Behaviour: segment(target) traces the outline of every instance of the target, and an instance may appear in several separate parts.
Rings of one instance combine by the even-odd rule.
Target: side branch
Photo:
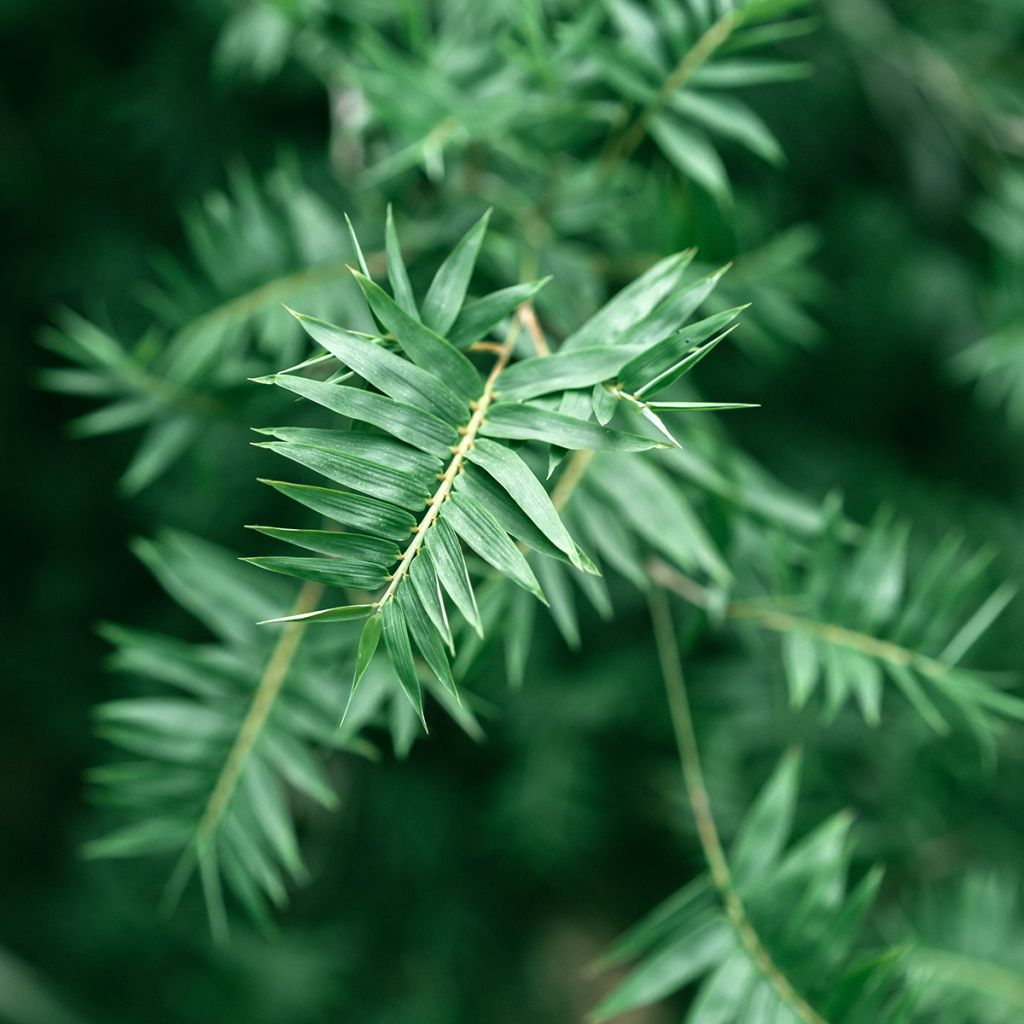
[[[511,356],[514,338],[510,339],[503,344],[487,379],[481,396],[473,405],[472,416],[462,431],[462,436],[458,445],[453,448],[453,457],[440,478],[440,484],[428,504],[425,514],[414,528],[412,539],[403,553],[386,589],[377,603],[378,609],[391,600],[424,541],[427,532],[437,518],[443,503],[447,498],[464,463],[467,454],[472,448],[494,396],[494,385]]]
[[[196,840],[201,843],[216,830],[238,783],[247,760],[265,724],[290,668],[307,625],[306,621],[294,621],[284,625],[255,691],[248,711],[219,776],[196,830]],[[300,591],[293,611],[297,614],[315,609],[324,588],[320,583],[305,583]]]
[[[712,813],[702,767],[667,597],[663,589],[655,587],[649,597],[650,613],[688,799],[696,824],[699,838],[713,883],[718,891],[728,918],[747,953],[781,999],[804,1024],[828,1024],[796,990],[788,979],[775,964],[749,919],[742,901],[735,888]]]

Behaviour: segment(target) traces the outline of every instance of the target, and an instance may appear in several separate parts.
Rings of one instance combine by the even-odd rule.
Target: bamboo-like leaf
[[[437,630],[419,601],[418,595],[414,587],[404,586],[398,589],[396,598],[400,604],[410,634],[427,665],[437,678],[452,694],[457,696],[457,691],[449,663]]]
[[[386,584],[388,576],[386,567],[369,563],[326,558],[278,556],[248,558],[244,560],[265,569],[302,579],[338,587],[348,587],[366,590],[373,590]]]
[[[486,507],[505,532],[536,551],[553,558],[569,562],[587,572],[595,572],[596,568],[582,550],[575,546],[571,555],[554,546],[503,487],[482,470],[470,464],[459,476],[456,483],[456,489],[465,493]]]
[[[468,453],[468,459],[478,465],[494,478],[553,545],[575,559],[576,546],[561,520],[547,492],[520,456],[511,449],[481,437]]]
[[[443,464],[440,459],[389,437],[365,431],[339,430],[302,427],[275,427],[271,428],[257,428],[256,432],[281,440],[342,453],[373,462],[384,464],[392,468],[416,475],[431,476],[441,471]]]
[[[422,697],[421,685],[415,666],[405,616],[398,603],[393,600],[385,603],[381,610],[382,635],[390,658],[406,696],[426,729]]]
[[[377,649],[382,632],[383,619],[382,614],[378,612],[369,618],[362,629],[358,643],[352,688],[353,696],[364,675]]]
[[[458,538],[443,517],[436,521],[427,536],[425,544],[434,570],[445,590],[466,619],[481,637],[483,632],[476,600]]]
[[[378,343],[329,323],[289,310],[313,340],[331,353],[344,365],[350,368],[381,391],[398,401],[419,408],[453,424],[463,424],[469,417],[468,403],[455,394],[441,378],[387,350]]]
[[[385,245],[388,277],[396,302],[409,316],[415,319],[419,317],[415,300],[401,253],[401,249],[396,232],[391,204],[388,203],[385,226]]]
[[[462,349],[485,337],[490,330],[507,317],[522,303],[530,300],[550,279],[543,279],[516,285],[493,292],[465,306],[446,335],[451,344]]]
[[[364,618],[373,613],[376,606],[372,604],[354,604],[292,614],[267,620],[259,624],[294,622],[336,622],[351,621]]]
[[[727,205],[731,198],[727,173],[719,155],[703,133],[684,124],[676,118],[660,115],[651,120],[650,127],[651,135],[669,160],[685,175],[706,189],[720,205]]]
[[[389,565],[398,559],[400,552],[398,547],[393,541],[383,538],[361,534],[324,530],[311,530],[250,525],[246,527],[287,543],[333,557]]]
[[[374,461],[314,446],[275,441],[260,443],[256,446],[271,450],[335,482],[345,484],[355,490],[387,502],[418,512],[429,502],[430,493],[424,486],[422,478]]]
[[[616,295],[580,328],[564,340],[561,352],[592,346],[614,344],[624,330],[644,317],[667,295],[680,287],[688,267],[696,252],[694,248],[671,255],[661,260]]]
[[[277,375],[272,380],[278,385],[346,417],[368,423],[421,450],[439,458],[448,458],[451,447],[457,442],[457,431],[452,425],[422,410],[377,394],[347,386],[327,383],[289,375]]]
[[[387,293],[364,275],[356,273],[356,278],[374,312],[415,364],[442,379],[465,400],[475,400],[482,390],[482,380],[470,361],[457,349],[441,336],[403,311]]]
[[[441,335],[445,335],[456,319],[461,308],[491,214],[489,209],[464,236],[437,270],[423,303],[422,318],[424,324]]]
[[[746,307],[740,306],[713,315],[695,323],[679,329],[641,352],[624,364],[618,374],[618,379],[628,391],[635,391],[675,365],[688,354],[693,347],[705,341],[733,322]]]
[[[633,452],[670,446],[664,441],[624,432],[549,410],[536,405],[497,403],[489,412],[481,431],[484,436],[517,440],[534,440],[570,449]]]
[[[387,538],[396,541],[404,540],[411,533],[416,521],[406,510],[375,499],[342,491],[310,485],[296,484],[270,480],[260,480],[287,496],[342,525],[350,527],[357,531]]]
[[[498,390],[499,398],[508,401],[519,401],[570,389],[587,387],[614,378],[625,364],[638,354],[635,349],[624,346],[600,346],[525,359],[513,365],[502,374]]]
[[[460,491],[454,493],[449,500],[447,518],[456,532],[480,557],[542,601],[547,603],[539,584],[525,558],[487,509],[473,498]]]
[[[646,398],[663,390],[689,372],[712,351],[728,335],[727,331],[697,348],[692,351],[677,363],[638,389],[636,393],[636,397]]]
[[[409,573],[410,580],[428,617],[448,648],[450,653],[454,654],[453,638],[440,584],[432,564],[429,552],[424,548],[413,561]]]

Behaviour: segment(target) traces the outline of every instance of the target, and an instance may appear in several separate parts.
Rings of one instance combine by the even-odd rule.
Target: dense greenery
[[[12,266],[18,355],[48,395],[8,402],[16,547],[11,732],[4,754],[16,825],[4,851],[13,911],[0,938],[0,1018],[21,1021],[564,1021],[1005,1022],[1024,1014],[1024,916],[1019,897],[1021,664],[1020,423],[1024,392],[1022,16],[1014,5],[785,0],[436,0],[432,4],[264,0],[219,6],[171,0],[149,7],[14,4],[3,16],[14,96],[9,220],[24,258]],[[80,441],[56,440],[47,424],[68,418]]]

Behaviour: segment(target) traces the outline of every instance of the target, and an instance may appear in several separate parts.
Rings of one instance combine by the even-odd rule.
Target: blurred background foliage
[[[1023,579],[1021,426],[1024,389],[1024,90],[1024,14],[1017,3],[832,0],[804,8],[751,72],[724,53],[717,107],[692,102],[628,154],[601,153],[620,98],[646,103],[642,74],[686,51],[669,3],[651,3],[660,27],[651,39],[618,3],[601,35],[581,3],[393,3],[7,0],[0,11],[2,179],[8,369],[1,409],[6,467],[5,705],[0,743],[0,1018],[15,1021],[579,1021],[612,984],[587,970],[614,936],[703,868],[678,778],[645,609],[621,594],[614,629],[581,604],[576,653],[541,616],[527,686],[509,691],[497,678],[481,686],[482,743],[439,715],[407,761],[341,755],[329,768],[341,805],[334,815],[296,807],[312,883],[296,891],[271,940],[241,922],[226,949],[209,942],[198,899],[166,921],[155,911],[166,873],[148,863],[84,861],[81,847],[101,830],[82,778],[104,755],[90,723],[93,704],[125,694],[94,625],[108,620],[196,639],[204,635],[165,595],[124,543],[167,526],[248,552],[242,522],[264,522],[280,505],[252,483],[262,468],[246,425],[268,421],[274,398],[242,381],[300,358],[299,338],[279,302],[339,318],[355,307],[342,267],[352,259],[340,210],[350,210],[370,258],[381,248],[384,204],[394,202],[414,275],[426,274],[485,205],[496,211],[481,270],[492,285],[553,273],[537,310],[556,337],[570,332],[612,291],[663,255],[695,243],[707,268],[734,258],[718,309],[753,300],[748,322],[701,372],[706,394],[765,406],[728,419],[729,435],[778,480],[816,503],[840,489],[851,520],[869,523],[883,505],[914,524],[915,565],[954,527],[991,554],[995,579]],[[996,769],[968,734],[937,738],[893,701],[874,732],[849,705],[826,726],[788,709],[784,674],[755,631],[732,643],[682,617],[682,638],[709,786],[723,832],[730,834],[789,742],[807,747],[796,835],[845,807],[856,813],[855,871],[888,866],[872,928],[891,945],[915,936],[925,951],[912,968],[929,982],[923,1021],[1013,1021],[1023,1014],[1019,728],[1002,734]],[[1024,608],[1018,599],[983,638],[978,660],[997,670],[1019,670],[1024,652]],[[677,1020],[686,1001],[636,1012],[636,1021]],[[998,999],[970,987],[982,963]],[[733,126],[731,136],[706,142],[707,121]],[[630,156],[613,178],[594,167]]]

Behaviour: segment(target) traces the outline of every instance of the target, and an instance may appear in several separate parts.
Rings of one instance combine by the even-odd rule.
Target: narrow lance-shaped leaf
[[[420,409],[365,390],[287,375],[277,375],[273,380],[277,385],[342,415],[377,427],[419,449],[439,458],[447,458],[458,435],[454,426]]]
[[[416,365],[434,374],[446,382],[464,399],[471,400],[478,397],[482,389],[482,379],[467,357],[438,334],[403,311],[386,292],[364,275],[353,272],[374,312]]]
[[[347,366],[380,390],[398,401],[420,408],[452,423],[459,424],[465,422],[469,415],[468,404],[455,394],[447,384],[436,375],[387,350],[379,344],[330,323],[289,310],[312,339],[336,357],[343,365]]]
[[[592,346],[615,343],[622,331],[645,316],[668,294],[681,285],[686,271],[696,252],[694,248],[664,258],[619,292],[579,329],[564,340],[561,352]]]
[[[546,603],[546,599],[526,559],[488,511],[474,499],[462,492],[456,492],[448,500],[447,518],[457,533],[482,558],[511,579]]]
[[[440,583],[434,570],[429,551],[423,548],[413,560],[409,572],[409,577],[423,607],[438,633],[443,639],[451,654],[454,654],[453,639]]]
[[[451,344],[461,349],[485,337],[488,332],[512,313],[522,303],[531,299],[551,278],[545,278],[541,280],[524,283],[496,291],[466,305],[446,335]]]
[[[391,204],[388,203],[385,226],[385,244],[388,278],[398,305],[413,318],[418,318],[418,312],[405,265],[403,260],[395,226]]]
[[[689,372],[713,350],[730,333],[731,328],[694,350],[669,369],[640,388],[636,393],[636,397],[643,398],[663,390]]]
[[[400,552],[398,546],[391,540],[367,535],[327,530],[313,530],[250,525],[246,527],[287,543],[336,558],[367,561],[388,566],[398,559]]]
[[[689,353],[692,349],[732,323],[747,306],[739,306],[713,315],[702,320],[679,329],[655,344],[645,349],[625,363],[619,372],[619,380],[628,391],[634,391],[674,366]]]
[[[704,187],[722,207],[730,202],[730,189],[725,168],[717,152],[703,133],[685,125],[676,118],[663,115],[653,118],[650,124],[651,135],[669,160],[685,175]]]
[[[265,569],[305,580],[343,588],[349,587],[365,590],[375,590],[387,582],[388,575],[385,567],[368,563],[325,558],[279,556],[245,558],[250,563]]]
[[[520,456],[511,449],[484,438],[479,438],[468,454],[468,459],[481,467],[499,483],[543,534],[558,548],[575,560],[576,546],[560,518],[547,492]]]
[[[518,440],[534,440],[569,449],[632,452],[670,446],[667,442],[621,431],[531,405],[521,405],[509,403],[498,403],[489,411],[481,431],[485,436]]]
[[[438,578],[455,604],[480,636],[483,632],[476,600],[470,581],[462,550],[457,537],[443,517],[434,522],[427,536],[425,545]]]
[[[419,601],[415,587],[408,585],[401,585],[397,591],[396,598],[402,609],[408,629],[412,638],[428,666],[437,678],[452,694],[457,696],[457,691],[448,660],[438,633]]]
[[[551,393],[590,386],[613,378],[630,359],[638,354],[636,349],[624,346],[603,346],[528,358],[513,365],[502,373],[497,389],[499,396],[504,400],[520,401]]]
[[[414,448],[394,438],[366,431],[342,430],[301,427],[274,427],[270,428],[255,428],[255,432],[286,441],[338,452],[384,464],[404,472],[423,475],[433,475],[440,471],[443,464],[441,459]]]
[[[416,522],[408,511],[379,500],[339,490],[316,486],[261,479],[260,482],[267,484],[286,496],[339,523],[359,531],[400,541],[409,536]]]
[[[383,638],[391,661],[397,674],[403,690],[426,729],[423,708],[421,686],[415,667],[405,616],[396,600],[390,600],[384,603],[381,612]]]
[[[421,478],[376,462],[311,446],[277,442],[262,442],[256,446],[269,449],[333,481],[344,484],[355,490],[408,509],[420,510],[430,497]]]
[[[422,318],[424,324],[443,336],[455,321],[463,302],[491,214],[489,209],[463,237],[438,269],[423,301]]]
[[[644,318],[626,329],[618,342],[623,345],[634,345],[647,348],[679,329],[693,329],[697,332],[705,328],[702,321],[689,328],[682,327],[699,308],[731,267],[732,263],[727,263],[685,286],[673,291]]]

